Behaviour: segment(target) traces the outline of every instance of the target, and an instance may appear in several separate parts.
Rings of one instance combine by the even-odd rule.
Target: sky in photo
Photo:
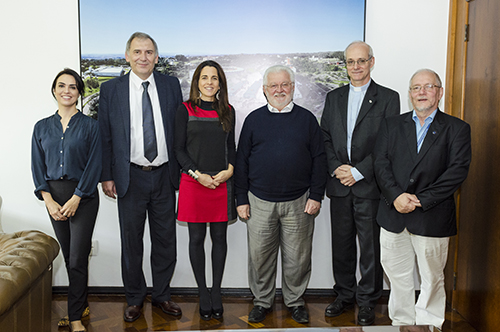
[[[250,1],[238,0],[217,0],[211,1],[189,0],[133,0],[80,0],[80,26],[82,55],[91,54],[124,54],[126,41],[133,32],[140,31],[148,33],[156,40],[161,55],[173,55],[177,54],[194,55],[241,54],[271,53],[280,54],[301,52],[342,51],[352,40],[364,39],[364,22],[365,0],[254,0]]]

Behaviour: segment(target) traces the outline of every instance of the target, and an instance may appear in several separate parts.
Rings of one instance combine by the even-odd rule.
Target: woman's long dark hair
[[[219,80],[219,90],[217,98],[214,97],[213,106],[218,115],[224,131],[227,132],[232,131],[233,115],[231,111],[228,100],[227,81],[222,67],[216,62],[211,60],[207,60],[199,64],[194,73],[191,84],[189,100],[187,101],[195,110],[195,105],[200,106],[201,104],[200,92],[198,86],[201,73],[204,67],[212,67],[216,68]]]

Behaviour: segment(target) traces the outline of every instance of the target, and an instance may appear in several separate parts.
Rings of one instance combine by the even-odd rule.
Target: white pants
[[[391,290],[389,298],[389,316],[392,321],[392,325],[431,325],[441,328],[445,318],[446,295],[444,285],[444,269],[447,260],[449,237],[443,238],[420,236],[409,233],[406,229],[399,234],[390,232],[382,228],[380,237],[381,251],[381,262],[384,270],[389,279]],[[415,256],[421,281],[419,298],[415,305],[414,271],[415,267]]]

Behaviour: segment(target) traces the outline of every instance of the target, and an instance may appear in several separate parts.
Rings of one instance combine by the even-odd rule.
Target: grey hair
[[[424,68],[417,70],[411,77],[409,83],[409,87],[411,87],[412,83],[412,81],[417,74],[424,72],[426,72],[434,75],[436,80],[437,81],[439,86],[442,87],[442,82],[438,74],[434,71],[430,69]]]
[[[270,67],[265,71],[263,81],[263,85],[267,85],[268,81],[268,75],[271,73],[275,73],[283,71],[285,71],[289,74],[291,82],[294,83],[295,83],[295,75],[293,71],[288,67],[283,65],[275,65]]]
[[[352,42],[345,48],[344,53],[344,58],[347,59],[347,51],[351,46],[358,45],[358,44],[366,46],[368,49],[368,54],[369,58],[372,58],[374,54],[371,46],[365,42],[360,40],[357,40]]]
[[[155,50],[155,55],[156,57],[159,53],[158,52],[158,47],[156,41],[149,35],[145,33],[141,32],[136,32],[132,34],[128,40],[126,46],[126,52],[129,56],[130,54],[130,49],[132,41],[136,38],[141,39],[147,39],[151,40],[154,46]]]

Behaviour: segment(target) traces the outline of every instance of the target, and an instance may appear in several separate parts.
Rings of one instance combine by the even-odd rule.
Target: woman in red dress
[[[223,314],[221,291],[221,285],[227,250],[227,242],[226,238],[228,221],[236,219],[233,182],[232,178],[235,159],[235,149],[234,126],[235,121],[234,110],[228,103],[227,81],[221,66],[216,62],[209,60],[201,63],[195,71],[192,80],[189,100],[180,105],[176,115],[175,132],[175,153],[182,170],[178,206],[178,220],[187,222],[189,231],[189,256],[199,291],[200,311],[201,319],[208,320],[212,318],[221,319]],[[204,246],[207,224],[210,224],[210,234],[212,242],[212,262],[213,284],[210,292],[207,287],[205,273],[205,255]]]

